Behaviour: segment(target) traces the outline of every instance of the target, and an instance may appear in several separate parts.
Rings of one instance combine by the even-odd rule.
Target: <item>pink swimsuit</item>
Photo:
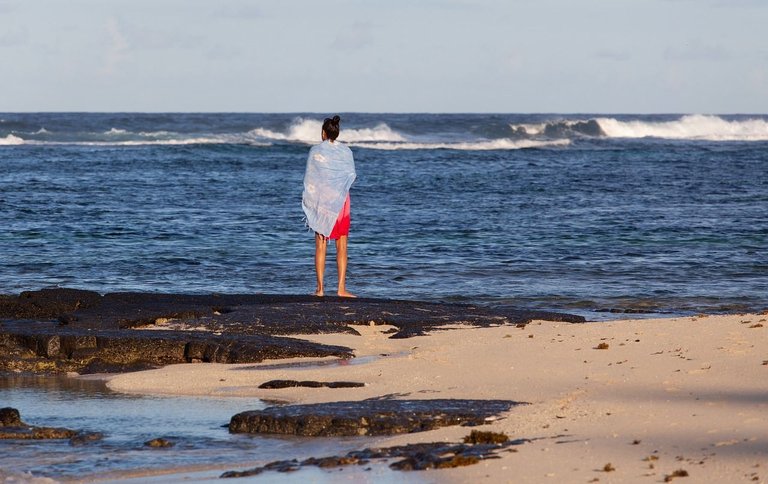
[[[350,195],[348,193],[343,207],[339,214],[331,233],[329,237],[331,239],[337,239],[343,236],[348,236],[351,222],[350,199]]]

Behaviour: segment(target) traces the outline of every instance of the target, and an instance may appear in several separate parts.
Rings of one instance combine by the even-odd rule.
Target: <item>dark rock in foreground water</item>
[[[42,427],[37,427],[26,424],[21,420],[19,410],[7,407],[0,409],[0,439],[19,439],[28,440],[32,439],[36,440],[49,439],[70,439],[78,435],[77,431],[64,428]]]
[[[133,371],[175,363],[199,362],[248,363],[278,358],[335,356],[344,358],[353,357],[350,348],[318,344],[283,336],[293,334],[346,333],[357,334],[354,325],[391,325],[397,328],[392,337],[403,338],[425,334],[449,324],[482,327],[510,324],[523,325],[534,319],[574,322],[583,322],[585,318],[564,314],[513,309],[495,310],[471,305],[431,303],[374,299],[278,295],[189,295],[138,293],[119,293],[100,295],[94,292],[69,289],[48,289],[21,293],[17,296],[0,296],[0,371],[23,371],[37,373],[75,372],[82,373]]]
[[[80,433],[76,435],[70,439],[70,445],[74,446],[78,446],[85,445],[102,440],[105,436],[100,432],[88,432],[86,433]]]
[[[20,418],[20,414],[18,410],[14,408],[8,407],[0,408],[0,427],[16,426],[20,426],[24,425]]]
[[[175,443],[166,439],[162,438],[156,438],[151,440],[144,443],[144,447],[155,448],[167,448],[174,447]]]
[[[242,471],[231,471],[221,474],[220,478],[230,478],[254,476],[267,471],[289,472],[298,470],[304,466],[314,466],[322,468],[331,468],[349,465],[364,465],[375,459],[384,459],[403,458],[389,465],[391,469],[407,471],[458,467],[476,464],[485,459],[498,458],[497,453],[504,450],[513,452],[517,451],[508,447],[523,444],[529,440],[523,439],[513,441],[509,440],[495,444],[456,444],[440,442],[432,443],[412,444],[376,449],[366,449],[359,451],[352,451],[343,456],[336,456],[320,458],[310,458],[300,462],[296,459],[277,461],[272,462],[264,466]]]
[[[274,406],[261,410],[243,412],[232,417],[229,427],[231,433],[282,434],[308,436],[333,436],[388,435],[426,431],[445,426],[460,425],[482,425],[489,418],[509,410],[520,402],[501,400],[468,400],[448,399],[414,400],[370,399],[368,400],[299,405]]]

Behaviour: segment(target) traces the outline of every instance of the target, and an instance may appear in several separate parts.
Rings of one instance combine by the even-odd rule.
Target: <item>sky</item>
[[[453,112],[552,113],[768,113],[768,0],[325,0],[0,0],[0,112],[59,111],[213,112]]]

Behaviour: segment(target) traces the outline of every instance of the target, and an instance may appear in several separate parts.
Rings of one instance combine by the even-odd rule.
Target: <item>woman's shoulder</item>
[[[337,149],[346,153],[347,153],[351,154],[351,150],[347,144],[338,141],[333,144],[335,144]]]

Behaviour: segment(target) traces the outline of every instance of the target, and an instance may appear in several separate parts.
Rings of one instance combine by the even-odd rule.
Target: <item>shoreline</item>
[[[174,365],[158,369],[109,377],[108,386],[113,390],[127,393],[193,395],[234,395],[297,403],[317,403],[371,398],[385,395],[413,399],[448,398],[506,399],[529,402],[476,429],[505,432],[511,439],[532,439],[513,453],[505,453],[477,465],[422,473],[427,481],[539,482],[548,479],[571,482],[658,482],[682,469],[697,482],[765,482],[768,477],[768,357],[768,316],[761,314],[630,320],[581,324],[535,321],[521,328],[513,326],[470,328],[465,326],[406,339],[389,339],[386,326],[356,326],[361,335],[341,334],[292,335],[312,342],[352,347],[356,358],[368,358],[360,363],[281,366],[279,360],[247,365],[200,364]],[[442,441],[458,441],[469,432],[466,427],[446,427],[436,430],[383,438],[381,446]],[[364,388],[310,388],[258,389],[258,385],[271,379],[364,381]]]

